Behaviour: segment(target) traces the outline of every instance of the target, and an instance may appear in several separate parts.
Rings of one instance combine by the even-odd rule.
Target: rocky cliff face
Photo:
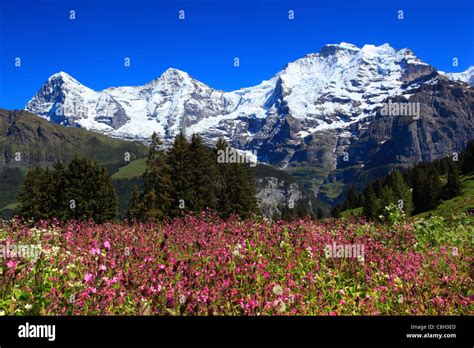
[[[469,70],[461,74],[446,74],[423,62],[409,49],[397,50],[386,44],[380,46],[366,45],[360,48],[347,43],[325,45],[321,50],[290,63],[274,76],[258,85],[229,92],[216,90],[194,79],[187,73],[174,69],[168,69],[158,78],[142,86],[109,88],[102,91],[93,91],[65,73],[59,73],[52,76],[26,106],[26,109],[53,122],[90,129],[115,137],[147,141],[154,130],[168,143],[180,130],[188,134],[199,133],[210,145],[222,136],[235,148],[256,152],[259,160],[291,172],[302,167],[310,167],[316,170],[316,179],[310,184],[314,193],[331,202],[337,199],[337,190],[327,190],[335,181],[339,185],[381,174],[395,166],[402,166],[421,161],[430,161],[454,152],[460,152],[469,140],[473,138],[473,95]],[[392,110],[393,103],[398,105],[398,110]]]

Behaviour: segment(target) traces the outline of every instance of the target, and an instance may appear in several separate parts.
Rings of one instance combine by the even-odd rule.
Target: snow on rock
[[[167,142],[182,130],[185,134],[200,133],[206,141],[213,142],[222,136],[235,146],[244,149],[246,145],[275,133],[288,116],[297,124],[296,138],[303,138],[317,131],[339,129],[343,130],[351,124],[374,114],[374,110],[388,97],[406,93],[406,82],[435,70],[421,61],[408,49],[397,50],[386,44],[379,46],[365,45],[361,48],[351,44],[344,43],[325,45],[318,53],[311,53],[302,58],[290,63],[274,76],[258,85],[229,92],[214,89],[192,78],[188,73],[172,68],[168,69],[159,77],[142,86],[113,87],[100,91],[94,91],[63,72],[52,75],[25,107],[25,109],[56,123],[87,128],[116,137],[146,141],[155,131]]]

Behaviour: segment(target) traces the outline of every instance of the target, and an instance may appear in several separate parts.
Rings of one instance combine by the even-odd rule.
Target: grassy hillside
[[[140,143],[115,139],[90,131],[79,128],[66,127],[54,124],[42,118],[21,110],[12,111],[0,109],[0,217],[10,217],[15,207],[16,198],[24,178],[24,174],[33,166],[51,166],[58,160],[67,163],[76,155],[84,156],[104,166],[111,175],[124,166],[129,165],[128,156],[133,163],[135,159],[145,157],[148,150],[146,146]],[[128,200],[129,194],[126,189],[131,186],[120,183],[119,201],[121,206],[125,206],[124,200]]]
[[[351,216],[358,216],[362,214],[363,208],[361,207],[357,207],[359,208],[349,209],[342,212],[341,213],[341,217],[343,217],[347,218]]]
[[[139,158],[122,167],[116,172],[112,175],[112,179],[129,179],[140,176],[145,172],[146,168],[146,158]]]
[[[474,209],[474,174],[472,174],[468,176],[461,177],[461,181],[463,186],[462,190],[462,194],[453,198],[449,200],[444,201],[436,207],[436,209],[418,214],[413,217],[420,218],[435,215],[449,217],[453,215],[457,215],[463,212],[469,211],[470,209]]]
[[[146,156],[147,150],[146,146],[137,142],[124,141],[108,137],[104,135],[78,128],[60,126],[25,111],[12,111],[0,109],[0,171],[5,167],[27,167],[33,165],[51,165],[58,160],[67,162],[76,154],[89,158],[100,164],[126,164],[126,153],[130,154],[131,160],[141,157]],[[18,161],[16,157],[18,152],[22,158]]]
[[[435,209],[412,216],[416,219],[437,215],[435,216],[440,216],[449,217],[453,215],[458,215],[469,210],[474,209],[474,174],[461,177],[462,187],[462,194],[451,199],[441,202]],[[362,206],[354,209],[349,209],[341,212],[341,217],[348,217],[352,215],[361,215],[362,211]],[[444,184],[446,181],[446,176],[439,177]]]

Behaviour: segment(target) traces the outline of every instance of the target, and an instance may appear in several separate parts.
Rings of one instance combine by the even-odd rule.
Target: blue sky
[[[289,62],[311,52],[316,52],[327,43],[349,42],[361,46],[367,43],[380,45],[387,42],[396,48],[409,47],[422,59],[441,70],[453,72],[462,71],[474,63],[474,0],[443,1],[429,0],[250,0],[169,0],[79,0],[1,0],[0,5],[0,107],[12,109],[23,107],[51,74],[63,70],[89,87],[99,90],[110,86],[143,84],[157,77],[170,66],[186,71],[195,78],[215,88],[230,90],[253,85],[272,76]],[[240,57],[240,68],[233,67],[233,57]],[[124,67],[124,57],[130,57],[132,65],[128,68]],[[178,20],[178,12],[182,8],[185,12],[185,20]],[[76,10],[76,20],[69,20],[69,10]],[[397,20],[397,10],[404,10],[404,20]],[[459,67],[452,67],[452,57],[459,57]],[[295,11],[295,20],[289,20],[287,14],[290,9]],[[21,57],[22,67],[15,67],[15,57]]]

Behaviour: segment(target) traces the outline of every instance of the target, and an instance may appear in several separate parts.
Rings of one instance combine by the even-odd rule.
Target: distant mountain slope
[[[25,111],[12,111],[0,109],[0,216],[9,217],[15,208],[16,196],[23,181],[24,173],[33,165],[51,166],[58,160],[66,163],[76,155],[80,155],[89,158],[106,167],[110,174],[122,166],[128,164],[125,157],[126,153],[130,153],[130,160],[145,156],[148,148],[142,144],[110,138],[104,135],[78,128],[65,127],[53,124],[44,119]],[[118,196],[120,201],[128,201],[128,192]]]
[[[285,118],[290,117],[289,123],[296,123],[288,135],[297,143],[302,141],[304,137],[317,131],[332,129],[343,129],[356,121],[374,114],[375,109],[387,98],[408,93],[411,87],[411,82],[420,77],[435,74],[435,69],[415,56],[410,49],[397,50],[386,44],[379,46],[365,45],[361,48],[347,43],[325,45],[318,53],[313,53],[288,64],[274,76],[258,85],[229,92],[217,90],[191,77],[188,73],[172,68],[168,69],[159,77],[142,86],[113,87],[98,91],[91,90],[63,71],[52,75],[27,104],[26,109],[55,123],[79,126],[123,138],[135,138],[148,140],[154,130],[166,141],[170,140],[181,130],[199,133],[211,142],[222,136],[235,145],[255,147],[262,139],[267,140],[282,132],[286,133]]]
[[[0,171],[7,167],[14,167],[25,168],[32,165],[51,165],[58,160],[67,162],[76,154],[87,157],[103,165],[115,164],[124,165],[128,163],[125,157],[126,153],[130,153],[130,160],[145,156],[147,152],[147,147],[140,143],[119,140],[110,138],[104,135],[83,129],[63,126],[53,124],[44,119],[25,111],[12,111],[0,109]]]
[[[108,88],[101,91],[93,91],[64,72],[53,74],[27,104],[25,108],[55,123],[87,128],[122,139],[136,139],[146,142],[153,131],[157,131],[167,144],[181,130],[188,134],[199,133],[209,145],[222,136],[235,148],[255,152],[260,161],[285,170],[301,178],[311,194],[330,204],[337,202],[348,183],[363,185],[370,179],[384,175],[392,168],[436,159],[463,150],[469,140],[474,138],[474,89],[462,81],[470,81],[472,69],[460,74],[441,73],[426,62],[421,61],[410,49],[396,49],[387,44],[357,46],[347,43],[325,45],[319,52],[309,54],[288,64],[272,77],[255,86],[228,92],[216,90],[192,78],[188,73],[171,68],[156,79],[142,86]],[[389,104],[417,106],[417,112],[409,115],[383,113]]]
[[[442,73],[444,74],[450,79],[454,81],[460,81],[465,83],[471,86],[474,86],[474,66],[470,66],[469,68],[462,72],[458,73]]]

